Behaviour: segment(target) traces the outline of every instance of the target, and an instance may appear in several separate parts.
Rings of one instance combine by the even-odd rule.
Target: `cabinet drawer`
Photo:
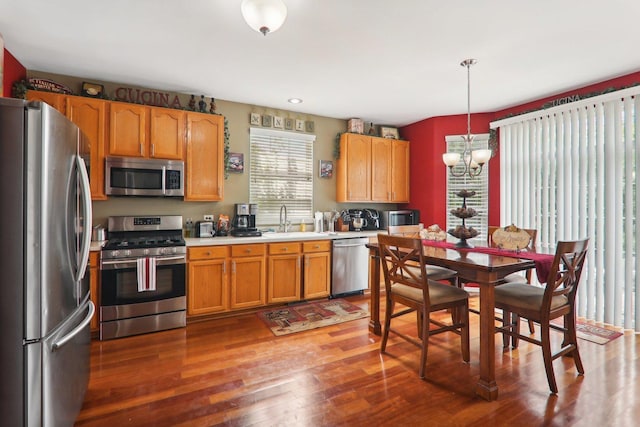
[[[201,247],[194,247],[188,248],[188,259],[191,260],[214,259],[217,258],[226,258],[228,255],[228,246],[205,246]]]
[[[305,253],[318,252],[323,252],[330,251],[331,245],[331,241],[311,241],[303,243],[303,250]]]
[[[255,256],[264,255],[265,251],[265,244],[247,244],[245,245],[235,245],[231,246],[232,257]]]
[[[283,243],[277,243],[269,244],[269,255],[288,254],[294,254],[300,252],[300,242],[285,242]]]

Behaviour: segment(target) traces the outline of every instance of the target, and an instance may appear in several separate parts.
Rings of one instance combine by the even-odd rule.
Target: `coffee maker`
[[[235,204],[235,215],[232,221],[231,235],[237,237],[255,237],[263,235],[256,227],[256,217],[258,208],[257,204],[240,203],[242,204]]]

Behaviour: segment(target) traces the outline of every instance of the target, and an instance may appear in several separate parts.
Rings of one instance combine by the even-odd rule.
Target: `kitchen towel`
[[[142,258],[137,258],[137,280],[138,292],[152,291],[156,291],[156,259],[152,257],[146,257]]]

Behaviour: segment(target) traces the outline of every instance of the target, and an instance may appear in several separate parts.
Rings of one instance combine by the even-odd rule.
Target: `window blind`
[[[315,139],[315,135],[256,128],[250,128],[250,203],[258,204],[258,213],[256,221],[258,225],[268,225],[279,224],[281,205],[287,206],[287,220],[294,222],[313,217],[313,143]]]
[[[539,246],[553,251],[558,240],[590,239],[588,256],[578,290],[577,305],[578,316],[591,320],[640,331],[640,274],[640,229],[637,225],[637,217],[640,212],[640,200],[637,169],[640,164],[640,139],[636,132],[640,127],[640,87],[634,87],[491,123],[491,128],[500,128],[501,166],[501,217],[504,224],[514,223],[522,227],[538,229]]]
[[[476,192],[475,196],[471,197],[467,199],[467,207],[477,210],[477,216],[464,220],[467,228],[474,227],[480,234],[473,240],[477,242],[486,242],[486,237],[488,222],[488,169],[485,165],[480,175],[470,179],[468,175],[460,177],[455,177],[450,174],[447,167],[447,222],[446,226],[448,230],[462,224],[462,219],[451,214],[451,210],[462,206],[463,199],[456,195],[461,190],[472,190]],[[456,136],[446,136],[445,140],[447,144],[447,152],[457,152],[463,154],[465,143],[461,135]],[[480,134],[474,136],[473,149],[487,149],[489,136],[488,134]],[[453,170],[457,170],[460,166],[458,166]]]

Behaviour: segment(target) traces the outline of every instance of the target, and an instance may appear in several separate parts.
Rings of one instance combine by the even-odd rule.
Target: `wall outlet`
[[[212,215],[204,215],[204,220],[207,221],[213,221],[214,217],[214,215],[210,214]]]

